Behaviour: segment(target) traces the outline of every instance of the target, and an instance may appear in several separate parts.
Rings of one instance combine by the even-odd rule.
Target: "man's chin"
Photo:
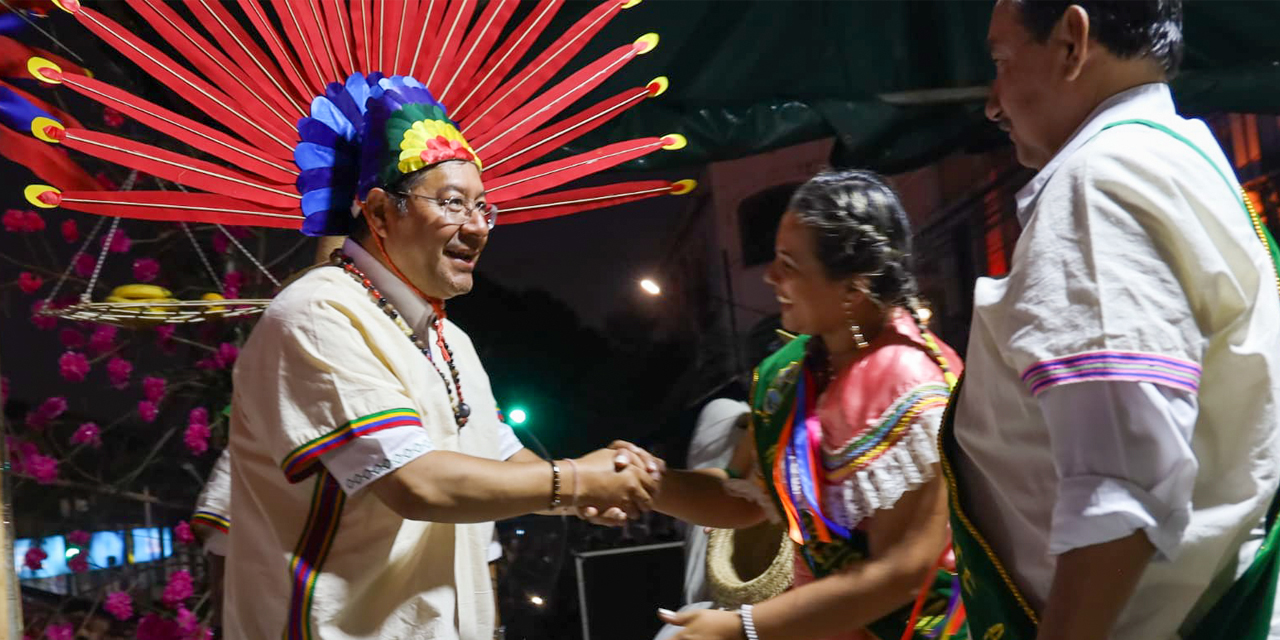
[[[443,298],[448,299],[469,293],[473,289],[474,279],[471,273],[453,273],[447,280],[448,295]]]

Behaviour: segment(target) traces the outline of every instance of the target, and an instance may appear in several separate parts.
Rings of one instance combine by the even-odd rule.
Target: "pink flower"
[[[243,271],[231,271],[224,274],[223,287],[223,292],[225,297],[229,299],[235,299],[240,297],[240,289],[246,283],[247,278]]]
[[[122,229],[117,228],[109,237],[104,237],[102,241],[102,245],[107,247],[110,253],[125,253],[129,251],[131,247],[131,240]]]
[[[72,436],[70,440],[71,444],[76,445],[86,444],[96,448],[100,448],[102,444],[100,430],[97,424],[90,421],[82,424]]]
[[[26,459],[26,470],[28,474],[40,484],[52,484],[57,478],[57,469],[58,463],[56,459],[42,454],[34,454]]]
[[[20,290],[27,294],[31,294],[40,289],[44,282],[41,277],[30,272],[25,271],[19,274],[18,285]]]
[[[34,443],[18,440],[12,437],[6,437],[6,446],[10,450],[13,473],[25,475],[27,472],[26,461],[33,456],[38,454],[38,449]]]
[[[8,209],[0,219],[6,231],[10,232],[19,233],[23,232],[25,227],[25,212],[13,209]]]
[[[144,422],[149,423],[154,422],[158,413],[158,408],[155,402],[144,400],[138,403],[138,411],[140,416]]]
[[[63,378],[71,382],[82,382],[87,375],[90,369],[90,365],[87,359],[84,355],[74,351],[66,351],[59,359],[59,371]]]
[[[163,377],[148,376],[143,379],[142,384],[145,399],[153,402],[158,403],[164,395],[166,387],[166,381]]]
[[[185,521],[184,521],[177,524],[174,528],[174,533],[177,540],[183,544],[192,544],[196,540],[192,532],[190,525]]]
[[[88,555],[86,552],[82,551],[67,561],[68,567],[70,570],[76,573],[84,573],[89,570]]]
[[[40,547],[30,547],[27,551],[24,557],[24,566],[33,571],[37,571],[41,570],[43,561],[48,557],[47,553]]]
[[[10,209],[5,212],[0,220],[6,231],[18,233],[33,233],[43,231],[46,225],[44,220],[40,214],[34,211],[25,211]]]
[[[215,360],[216,364],[221,368],[231,368],[238,356],[238,347],[231,343],[222,343],[219,347]]]
[[[66,243],[76,243],[79,239],[79,233],[77,224],[74,219],[68,219],[61,222],[60,231]]]
[[[74,634],[74,629],[72,624],[67,622],[56,624],[50,624],[45,629],[45,635],[48,640],[73,640]]]
[[[40,430],[46,427],[50,422],[58,417],[67,410],[67,403],[65,398],[61,397],[50,397],[43,402],[38,408],[28,414],[27,419],[27,423],[32,429]]]
[[[89,349],[97,355],[100,355],[109,351],[114,347],[114,341],[118,331],[116,327],[111,325],[99,325],[93,332],[90,337],[88,344]]]
[[[212,238],[212,245],[215,252],[219,254],[225,254],[231,244],[225,234],[219,233],[215,233]]]
[[[120,621],[125,621],[132,617],[133,613],[132,602],[131,596],[126,592],[117,591],[108,594],[103,609]]]
[[[170,324],[158,325],[155,330],[158,344],[162,350],[168,353],[173,353],[174,347],[173,336],[177,327]]]
[[[185,637],[190,637],[198,632],[199,628],[198,619],[195,614],[184,607],[180,606],[177,611],[176,620],[179,630]]]
[[[50,422],[48,418],[42,415],[37,411],[30,411],[25,418],[26,425],[30,429],[37,432],[42,431],[47,427]]]
[[[33,303],[32,310],[31,321],[38,329],[45,330],[54,329],[57,325],[57,316],[46,315],[41,312],[47,308],[47,304],[44,300],[40,300]]]
[[[189,424],[193,425],[197,424],[207,426],[208,424],[208,410],[203,407],[193,408],[189,413]]]
[[[136,635],[137,640],[182,640],[177,624],[174,620],[163,617],[156,613],[149,613],[141,619],[138,625]]]
[[[109,106],[106,106],[103,111],[103,122],[110,127],[117,128],[121,127],[125,121],[125,117],[123,113]]]
[[[42,415],[51,419],[55,419],[60,416],[67,410],[68,406],[66,399],[63,397],[54,396],[46,399],[37,410]]]
[[[63,345],[68,349],[76,349],[82,347],[86,344],[86,339],[83,333],[76,329],[68,327],[59,332],[59,338]]]
[[[184,442],[192,454],[198,456],[204,454],[208,449],[208,440],[211,433],[209,427],[205,425],[196,423],[189,424],[184,434]]]
[[[91,540],[91,534],[83,530],[76,530],[66,534],[66,540],[74,546],[81,547],[88,545]]]
[[[193,590],[193,583],[192,578],[189,572],[185,570],[180,570],[173,573],[163,592],[161,600],[168,608],[175,608],[182,604],[188,598],[192,596]]]
[[[107,372],[112,385],[116,388],[122,390],[127,387],[132,373],[133,367],[132,363],[125,359],[120,357],[114,357],[107,363]]]
[[[95,257],[87,253],[81,253],[74,261],[74,270],[77,275],[83,278],[89,278],[93,272],[97,262]]]
[[[244,285],[247,280],[247,278],[244,271],[234,270],[226,273],[223,280],[224,287],[231,288],[238,288]]]
[[[140,282],[152,282],[157,276],[161,267],[158,262],[151,258],[139,258],[134,261],[133,266],[133,274],[136,280]]]

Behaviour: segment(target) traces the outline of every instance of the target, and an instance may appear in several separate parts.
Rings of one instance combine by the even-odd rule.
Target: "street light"
[[[541,596],[535,595],[530,597],[530,601],[533,605],[541,607],[545,602],[545,601]]]
[[[528,418],[528,416],[525,410],[517,408],[512,410],[509,415],[509,416],[513,424],[522,424],[526,422]]]
[[[639,285],[644,292],[652,296],[656,296],[661,294],[661,289],[657,283],[654,280],[647,278],[640,280]]]

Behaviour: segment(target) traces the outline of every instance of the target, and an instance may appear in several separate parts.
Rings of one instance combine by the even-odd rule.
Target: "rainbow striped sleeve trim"
[[[1100,351],[1075,355],[1041,362],[1026,369],[1021,378],[1034,396],[1057,385],[1079,382],[1103,380],[1148,382],[1197,393],[1202,368],[1193,362],[1166,356],[1142,353],[1111,351]]]
[[[316,470],[321,455],[337,449],[359,437],[371,434],[388,429],[407,426],[414,427],[422,427],[420,416],[414,409],[402,408],[374,413],[351,421],[339,429],[299,446],[284,459],[281,465],[288,480],[292,483],[296,483],[306,478]]]
[[[225,534],[229,533],[230,523],[229,519],[223,515],[208,511],[197,511],[193,516],[191,522],[192,526],[203,526],[211,528],[221,532]]]

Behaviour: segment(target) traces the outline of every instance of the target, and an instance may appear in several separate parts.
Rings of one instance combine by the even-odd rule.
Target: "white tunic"
[[[446,320],[445,335],[454,352],[466,399],[473,409],[469,424],[458,430],[442,377],[360,285],[339,268],[323,267],[310,271],[281,292],[258,323],[235,366],[231,438],[233,527],[228,557],[224,625],[225,637],[235,640],[271,638],[489,640],[493,634],[494,602],[486,561],[493,523],[447,524],[404,520],[365,488],[371,481],[431,450],[448,450],[491,459],[508,458],[514,437],[499,419],[488,379],[466,334]],[[428,311],[395,292],[404,287],[355,245],[347,245],[359,265],[424,338]]]
[[[1144,531],[1158,550],[1111,635],[1116,640],[1167,640],[1190,627],[1247,566],[1260,541],[1259,524],[1277,487],[1280,458],[1276,405],[1280,394],[1280,301],[1269,257],[1240,205],[1231,168],[1206,125],[1177,116],[1166,84],[1151,84],[1120,93],[1103,103],[1018,196],[1022,229],[1007,278],[978,280],[965,384],[956,410],[956,434],[962,453],[958,466],[970,514],[1034,607],[1043,610],[1059,553]],[[1230,188],[1204,158],[1169,134],[1134,124],[1101,131],[1106,124],[1132,118],[1153,120],[1194,141],[1231,180]]]

